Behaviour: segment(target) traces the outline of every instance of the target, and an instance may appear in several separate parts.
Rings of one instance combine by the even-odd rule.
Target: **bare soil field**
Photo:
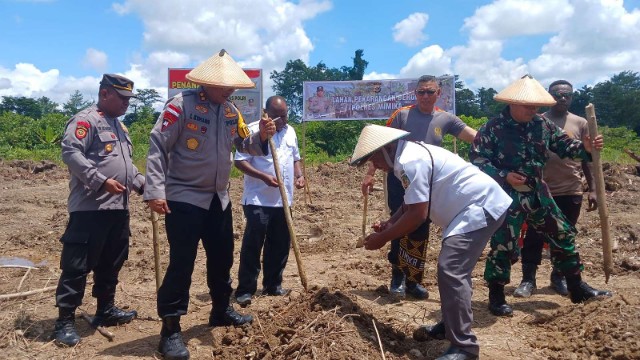
[[[448,347],[448,341],[415,342],[411,333],[419,325],[440,320],[435,262],[441,245],[437,227],[431,237],[425,284],[431,295],[426,301],[396,300],[387,293],[390,271],[386,258],[386,250],[370,251],[354,248],[361,233],[363,203],[359,188],[362,171],[340,163],[307,168],[312,196],[311,203],[304,204],[302,192],[298,192],[293,217],[309,285],[307,292],[302,287],[292,251],[286,270],[283,287],[294,290],[286,297],[258,297],[241,312],[253,313],[255,320],[249,328],[208,328],[207,324],[211,303],[205,279],[204,250],[200,249],[193,277],[189,313],[182,318],[183,334],[193,359],[381,359],[381,346],[387,359],[434,359]],[[602,268],[601,234],[597,212],[583,212],[578,225],[578,247],[585,266],[584,278],[594,287],[611,289],[614,293],[613,298],[576,305],[548,289],[551,264],[546,259],[538,272],[538,289],[530,299],[518,299],[511,295],[521,278],[520,264],[514,265],[513,282],[507,286],[507,300],[514,306],[514,317],[496,318],[487,309],[488,291],[482,278],[484,255],[474,272],[474,329],[481,343],[481,359],[640,359],[640,178],[633,166],[607,166],[608,200],[612,236],[615,243],[613,276],[606,285]],[[139,196],[134,195],[131,202],[132,230],[130,255],[121,273],[116,300],[117,305],[137,310],[140,316],[130,324],[109,329],[116,337],[111,343],[80,318],[76,321],[82,340],[76,348],[58,348],[49,339],[57,314],[52,290],[0,301],[0,357],[8,359],[151,359],[161,357],[156,352],[161,324],[156,314],[152,229],[148,209]],[[39,290],[56,285],[59,274],[60,239],[67,222],[68,175],[66,169],[48,163],[0,162],[0,265],[12,263],[31,264],[38,269],[0,267],[0,295]],[[240,204],[242,179],[231,179],[236,244],[233,274],[236,278],[238,258],[244,222]],[[369,199],[369,223],[385,217],[383,194],[378,190]],[[161,225],[160,242],[161,264],[165,269],[168,261],[168,245]],[[87,288],[82,309],[92,315],[95,311],[96,303]]]

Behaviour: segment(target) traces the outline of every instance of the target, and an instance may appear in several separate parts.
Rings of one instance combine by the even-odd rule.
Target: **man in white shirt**
[[[476,263],[493,232],[502,224],[512,200],[492,178],[458,156],[440,147],[417,142],[397,141],[410,134],[406,131],[375,125],[368,125],[363,130],[351,159],[351,165],[359,165],[368,160],[377,169],[392,173],[400,180],[405,189],[404,202],[388,221],[374,223],[374,232],[363,241],[367,250],[381,249],[388,241],[406,236],[420,227],[428,218],[443,229],[442,247],[438,260],[438,285],[441,301],[442,321],[433,326],[422,326],[414,332],[414,339],[422,341],[432,338],[447,338],[452,344],[440,359],[477,359],[479,352],[477,339],[471,330],[473,319],[471,303],[471,274]]]
[[[235,166],[244,173],[244,189],[242,201],[243,209],[247,221],[242,243],[238,276],[239,283],[236,292],[236,301],[243,307],[251,304],[251,298],[257,289],[257,281],[260,270],[260,253],[264,245],[263,258],[264,269],[262,295],[280,296],[288,294],[288,290],[282,288],[282,275],[288,259],[290,244],[290,236],[288,230],[281,196],[275,172],[272,155],[258,156],[237,152],[235,156]],[[297,189],[304,187],[305,182],[299,161],[300,155],[295,130],[287,124],[288,109],[285,99],[280,96],[272,96],[266,100],[266,111],[269,118],[276,119],[276,133],[272,138],[275,145],[283,181],[289,205],[292,204],[294,184]],[[251,131],[257,131],[257,123],[249,125]]]

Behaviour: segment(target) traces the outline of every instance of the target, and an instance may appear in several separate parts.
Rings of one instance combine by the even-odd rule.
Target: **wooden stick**
[[[305,206],[307,203],[307,196],[308,198],[308,204],[312,204],[310,189],[309,184],[309,179],[307,178],[306,171],[306,163],[305,165],[306,159],[306,122],[303,121],[303,154],[302,165],[303,175],[305,179],[305,185],[304,189],[305,197],[304,196],[305,202]]]
[[[154,258],[155,277],[156,283],[156,291],[158,291],[161,285],[160,266],[159,241],[159,231],[158,222],[159,220],[158,215],[155,211],[151,210],[152,233],[152,237]]]
[[[30,269],[29,267],[21,279],[16,290],[16,291],[20,291],[20,289],[22,286],[24,281],[30,272],[31,271],[31,267]]]
[[[307,198],[308,200],[308,204],[312,204],[311,193],[310,194],[309,184],[309,180],[306,174],[306,170],[305,159],[301,159],[303,175],[305,179],[304,189],[304,193],[305,205],[307,204]]]
[[[367,215],[368,203],[368,192],[365,192],[364,197],[363,213],[362,228],[362,237],[359,238],[357,242],[356,247],[357,248],[363,247],[364,243],[363,242],[366,236]]]
[[[269,145],[272,155],[273,162],[281,196],[286,220],[295,257],[301,282],[304,289],[308,290],[307,280],[297,240],[292,221],[290,208],[288,203],[288,199],[280,170],[276,147],[273,139],[269,136]]]
[[[2,300],[6,300],[24,297],[49,291],[57,289],[57,285],[54,286],[51,286],[39,289],[22,292],[9,294],[4,294],[0,295],[0,301]]]
[[[628,154],[631,158],[639,162],[640,162],[640,156],[636,155],[634,152],[629,149],[624,149],[624,152]]]
[[[113,341],[115,337],[115,335],[108,330],[102,326],[98,325],[96,325],[92,319],[85,311],[81,310],[80,311],[80,316],[93,328],[97,331],[103,336],[108,339],[109,343]]]
[[[380,336],[378,330],[376,326],[375,319],[372,319],[372,321],[375,331],[377,337],[378,343],[380,347],[381,355],[383,360],[386,360],[383,347]]]
[[[612,251],[612,244],[610,236],[608,216],[608,211],[606,203],[606,198],[604,178],[599,150],[592,149],[591,154],[593,161],[593,166],[596,184],[596,191],[602,236],[603,258],[603,265],[605,276],[605,283],[608,283],[611,274],[613,270]],[[591,103],[585,107],[588,122],[590,137],[592,140],[598,135],[598,131],[594,106]]]

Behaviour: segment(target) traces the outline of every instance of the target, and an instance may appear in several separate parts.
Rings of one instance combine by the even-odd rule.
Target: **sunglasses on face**
[[[429,89],[425,90],[416,90],[416,94],[422,96],[424,96],[426,94],[432,95],[436,93],[438,91],[436,90]]]
[[[558,99],[562,98],[566,98],[568,99],[572,97],[572,93],[568,92],[552,92],[551,94],[554,98]]]

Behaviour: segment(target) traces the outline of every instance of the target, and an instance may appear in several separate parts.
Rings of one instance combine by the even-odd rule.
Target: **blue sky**
[[[395,1],[355,0],[233,0],[186,0],[176,1],[150,0],[89,1],[53,0],[0,0],[0,95],[47,97],[62,103],[77,89],[88,97],[94,97],[102,72],[121,73],[133,79],[138,87],[155,89],[166,95],[167,67],[192,67],[224,47],[242,66],[263,68],[265,72],[265,92],[269,95],[271,83],[267,75],[274,70],[282,70],[287,61],[300,58],[311,66],[321,61],[331,67],[351,66],[355,50],[363,48],[365,60],[370,61],[364,79],[399,78],[414,78],[424,74],[456,73],[470,88],[491,87],[499,90],[525,73],[530,73],[545,85],[558,78],[568,79],[577,86],[592,85],[624,70],[640,71],[640,0],[498,0],[494,1],[434,0],[399,0]]]

